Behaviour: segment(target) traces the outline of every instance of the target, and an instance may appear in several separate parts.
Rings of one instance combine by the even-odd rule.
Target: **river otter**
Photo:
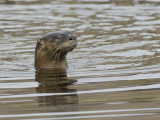
[[[67,62],[66,57],[67,53],[71,51],[76,47],[77,43],[76,36],[72,35],[72,33],[67,31],[63,32],[60,32],[50,33],[43,36],[39,39],[37,40],[37,44],[35,50],[35,68],[67,68]]]

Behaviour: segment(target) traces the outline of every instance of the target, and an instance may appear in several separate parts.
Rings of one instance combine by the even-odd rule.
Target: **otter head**
[[[43,36],[39,39],[37,40],[37,44],[35,50],[35,67],[38,68],[67,68],[67,64],[66,57],[67,53],[71,51],[76,47],[77,43],[76,36],[72,35],[72,33],[67,31],[65,32],[60,32],[50,33]]]

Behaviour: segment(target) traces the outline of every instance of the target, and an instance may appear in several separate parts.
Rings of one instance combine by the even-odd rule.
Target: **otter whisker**
[[[37,41],[37,43],[35,51],[35,67],[42,68],[67,68],[67,64],[66,57],[67,53],[74,49],[75,47],[73,46],[77,43],[76,38],[76,36],[72,35],[72,33],[71,32],[67,32],[63,31],[65,32],[61,32],[51,33],[47,34],[41,37],[39,41]]]
[[[55,48],[55,49],[52,53],[49,58],[51,58],[56,54],[59,49],[59,47]]]
[[[41,52],[41,49],[44,53],[39,55],[39,57],[42,57],[48,54],[48,53],[50,53],[52,49],[47,47],[46,46],[49,46],[49,43],[48,44],[47,43],[45,47],[43,47],[40,49],[39,54]],[[56,47],[53,49],[53,51],[56,50],[58,47]],[[44,51],[45,51],[45,52]]]
[[[57,65],[56,61],[58,52],[57,54],[57,52],[59,49],[59,47],[58,47],[56,48],[55,48],[54,52],[50,55],[49,59],[53,58],[53,63],[56,63]]]
[[[57,52],[54,57],[54,58],[53,62],[56,63],[56,60]]]
[[[60,54],[61,53],[58,53],[57,64],[59,66]]]
[[[44,47],[40,49],[40,51],[37,53],[40,54],[39,57],[42,57],[51,51],[48,48]],[[40,52],[43,51],[43,54]],[[44,52],[44,49],[45,49],[45,52]],[[43,50],[42,50],[43,49]]]

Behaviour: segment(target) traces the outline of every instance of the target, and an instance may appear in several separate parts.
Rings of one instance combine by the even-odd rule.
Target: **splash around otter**
[[[77,44],[76,36],[74,36],[71,32],[65,31],[64,32],[60,32],[50,33],[43,36],[41,38],[37,40],[37,44],[35,50],[35,68],[67,68],[68,65],[67,64],[66,56],[68,52],[72,51],[76,46]]]

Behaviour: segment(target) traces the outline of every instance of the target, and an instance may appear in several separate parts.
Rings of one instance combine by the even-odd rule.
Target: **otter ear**
[[[44,45],[44,43],[43,39],[38,39],[37,42],[42,45],[43,43]]]

